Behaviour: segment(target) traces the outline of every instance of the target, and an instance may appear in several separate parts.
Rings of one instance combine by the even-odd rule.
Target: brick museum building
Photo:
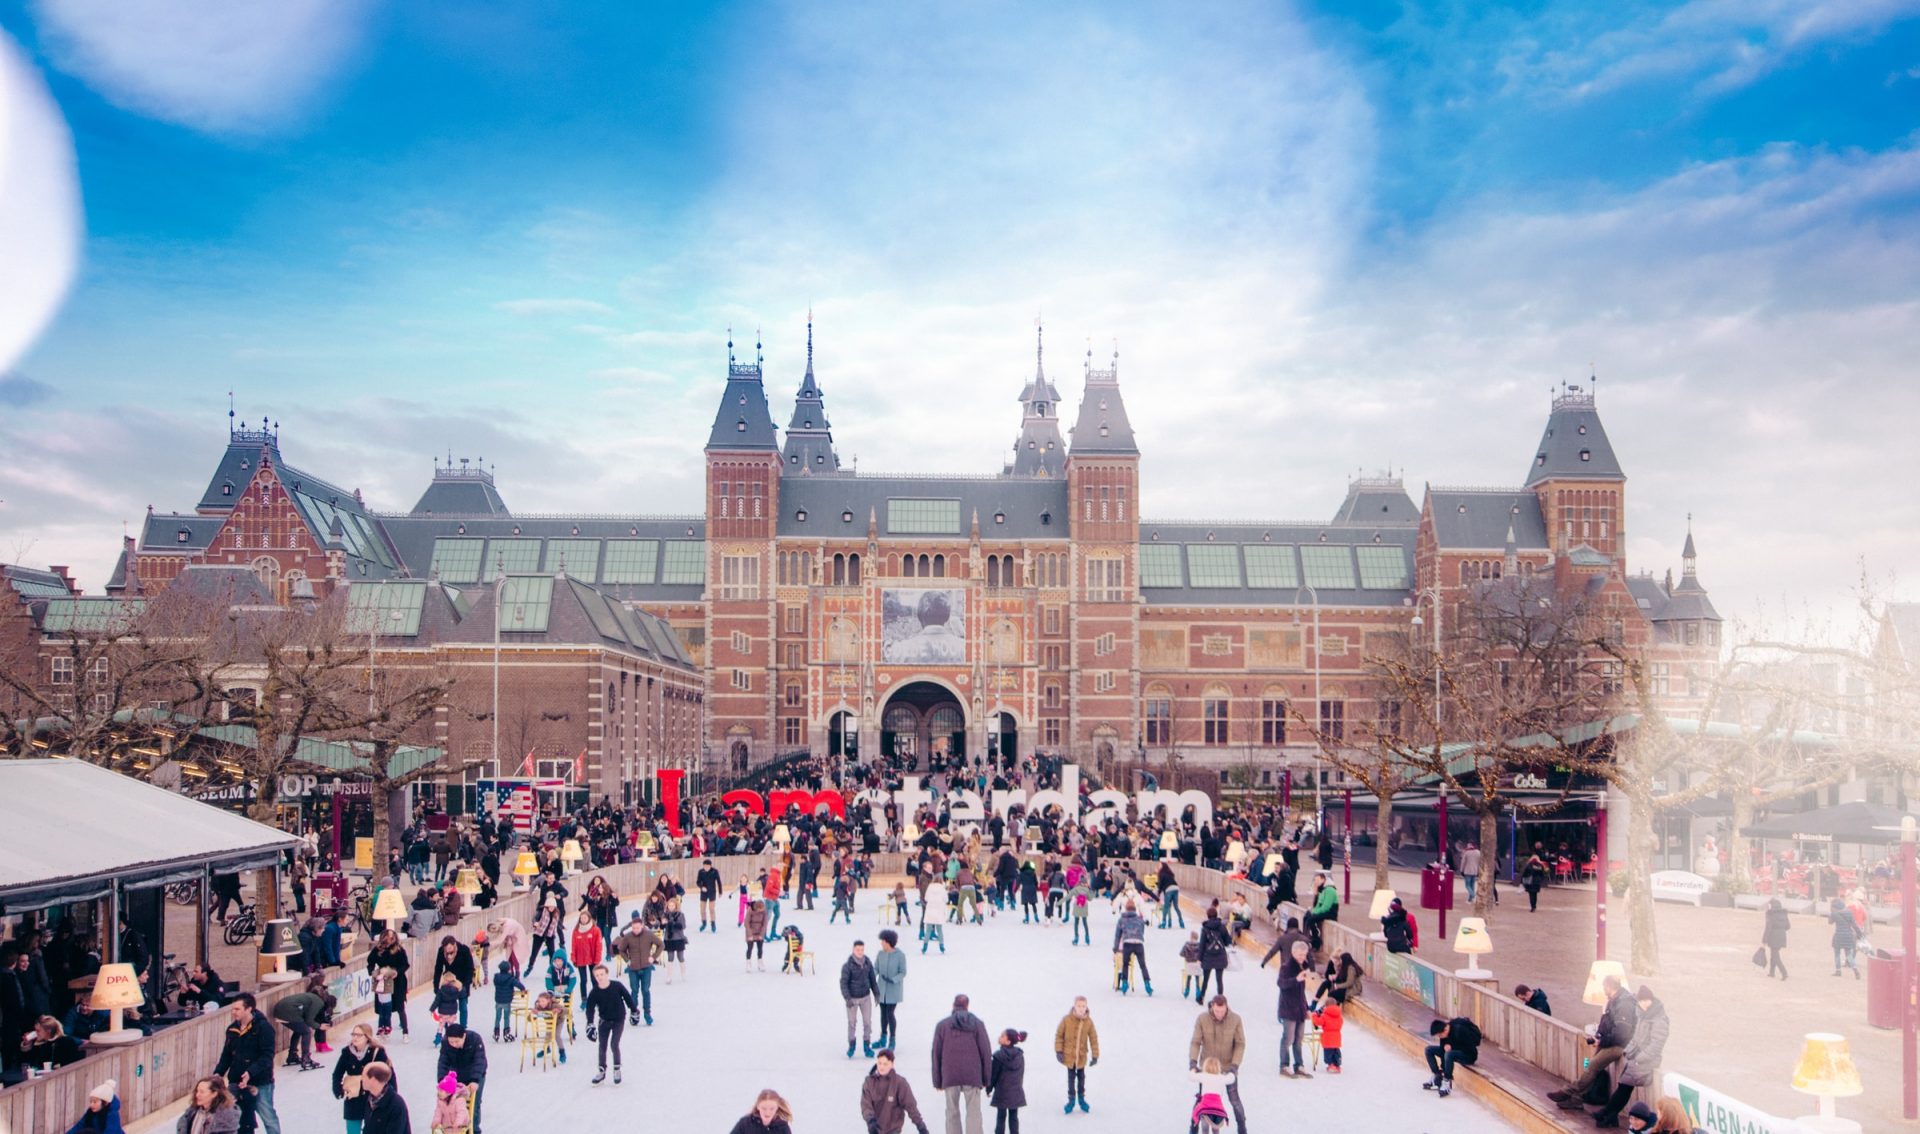
[[[707,442],[703,515],[515,516],[488,469],[449,461],[407,511],[388,511],[283,461],[277,431],[235,427],[200,500],[188,511],[149,514],[137,538],[128,536],[109,593],[148,594],[193,567],[245,568],[278,596],[400,579],[429,582],[434,602],[491,604],[491,588],[528,589],[535,578],[581,585],[581,619],[599,596],[670,625],[705,684],[698,703],[703,771],[734,775],[793,752],[1051,752],[1106,770],[1130,760],[1207,769],[1251,768],[1268,784],[1283,766],[1310,770],[1316,747],[1299,720],[1358,735],[1396,708],[1375,701],[1366,660],[1405,634],[1436,592],[1445,605],[1471,582],[1521,573],[1582,591],[1648,657],[1654,690],[1683,708],[1718,652],[1720,622],[1698,578],[1689,534],[1681,577],[1629,570],[1627,481],[1588,390],[1569,385],[1552,401],[1538,446],[1515,450],[1515,486],[1424,489],[1417,502],[1396,478],[1356,478],[1321,523],[1163,521],[1140,514],[1142,453],[1117,370],[1085,364],[1077,404],[1069,405],[1037,354],[1011,459],[991,475],[874,476],[841,465],[808,330],[808,359],[783,430],[775,423],[762,363],[729,360]],[[506,613],[499,634],[508,648],[540,637]],[[469,644],[492,642],[491,620]]]

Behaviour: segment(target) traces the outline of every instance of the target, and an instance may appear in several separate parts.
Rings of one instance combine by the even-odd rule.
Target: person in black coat
[[[474,1087],[471,1110],[473,1134],[481,1134],[481,1107],[488,1062],[485,1046],[478,1035],[459,1023],[450,1023],[446,1028],[444,1041],[440,1047],[436,1075],[436,1082],[451,1072],[460,1084]]]
[[[1513,996],[1527,1007],[1546,1016],[1553,1015],[1545,989],[1531,988],[1523,983],[1515,987]]]
[[[607,964],[592,966],[590,979],[591,989],[584,998],[588,1039],[598,1041],[599,1070],[592,1082],[597,1085],[606,1077],[608,1048],[612,1049],[614,1082],[617,1086],[621,1081],[621,1042],[625,1027],[630,1023],[639,1023],[639,1009],[626,983],[611,981]]]
[[[1019,1110],[1027,1104],[1024,1088],[1025,1054],[1019,1046],[1027,1037],[1027,1033],[1013,1028],[1001,1032],[998,1048],[992,1058],[989,1083],[989,1098],[996,1111],[995,1134],[1019,1134]]]
[[[392,1081],[392,1070],[388,1064],[376,1063],[369,1066],[364,1076],[364,1084],[369,1097],[366,1116],[361,1127],[361,1134],[411,1134],[410,1116],[404,1099]]]
[[[241,993],[230,1004],[231,1023],[227,1029],[221,1053],[213,1074],[223,1076],[231,1086],[240,1109],[239,1131],[244,1134],[255,1129],[261,1114],[266,1114],[273,1129],[279,1126],[273,1104],[275,1037],[273,1025],[265,1015],[257,1009],[255,997],[250,993]]]
[[[468,1021],[469,996],[477,977],[475,962],[471,949],[450,934],[444,936],[435,955],[435,965],[432,988],[439,988],[442,976],[448,973],[453,974],[459,983],[459,1022],[464,1026]]]
[[[1767,976],[1771,977],[1777,972],[1781,980],[1788,980],[1788,972],[1780,953],[1786,946],[1791,919],[1778,898],[1771,900],[1765,914],[1762,943],[1767,952]]]
[[[331,1077],[333,1095],[342,1101],[342,1118],[348,1122],[365,1119],[370,1099],[364,1088],[364,1072],[372,1063],[382,1063],[392,1067],[392,1061],[384,1046],[375,1041],[372,1026],[362,1023],[353,1027],[348,1044],[342,1047]]]
[[[1210,907],[1200,930],[1199,961],[1201,968],[1201,979],[1195,995],[1196,1002],[1205,1003],[1209,984],[1213,985],[1217,993],[1224,994],[1224,972],[1228,966],[1231,943],[1230,934],[1216,904]]]
[[[1387,946],[1388,952],[1405,954],[1413,952],[1413,931],[1409,924],[1409,915],[1400,899],[1396,898],[1391,901],[1389,912],[1380,919]]]

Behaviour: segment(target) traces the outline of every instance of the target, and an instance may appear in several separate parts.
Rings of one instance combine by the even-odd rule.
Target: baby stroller
[[[1191,1118],[1191,1124],[1202,1134],[1215,1134],[1226,1129],[1231,1117],[1218,1093],[1207,1093],[1201,1097],[1194,1107]]]

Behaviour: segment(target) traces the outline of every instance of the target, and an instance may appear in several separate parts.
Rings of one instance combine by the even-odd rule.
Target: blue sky
[[[1920,342],[1920,0],[1692,0],[1688,3],[1097,5],[727,5],[682,12],[628,4],[198,3],[188,16],[158,0],[41,0],[0,9],[0,22],[70,132],[85,229],[66,304],[0,387],[0,556],[72,563],[96,587],[116,551],[117,522],[191,503],[218,450],[229,388],[245,417],[278,417],[289,459],[404,509],[447,449],[496,461],[509,503],[538,511],[690,511],[730,324],[744,354],[762,327],[776,408],[800,375],[806,310],[815,311],[821,375],[842,450],[873,470],[994,472],[1012,435],[1037,312],[1049,326],[1049,370],[1075,400],[1080,359],[1121,351],[1121,379],[1141,431],[1150,514],[1324,517],[1353,472],[1403,468],[1410,485],[1516,482],[1543,424],[1549,386],[1599,371],[1602,412],[1630,476],[1630,565],[1665,570],[1694,512],[1708,578],[1727,613],[1764,617],[1843,605],[1864,564],[1883,591],[1905,592],[1920,540],[1906,425],[1920,408],[1911,366]]]

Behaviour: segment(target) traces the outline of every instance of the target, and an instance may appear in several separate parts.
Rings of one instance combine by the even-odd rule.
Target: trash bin
[[[1421,908],[1432,910],[1449,910],[1453,908],[1453,872],[1443,865],[1431,865],[1423,868],[1421,875]]]
[[[1902,1020],[1901,1014],[1905,993],[1901,982],[1903,953],[1898,950],[1875,949],[1866,958],[1867,1021],[1870,1027],[1893,1030],[1900,1029]]]

